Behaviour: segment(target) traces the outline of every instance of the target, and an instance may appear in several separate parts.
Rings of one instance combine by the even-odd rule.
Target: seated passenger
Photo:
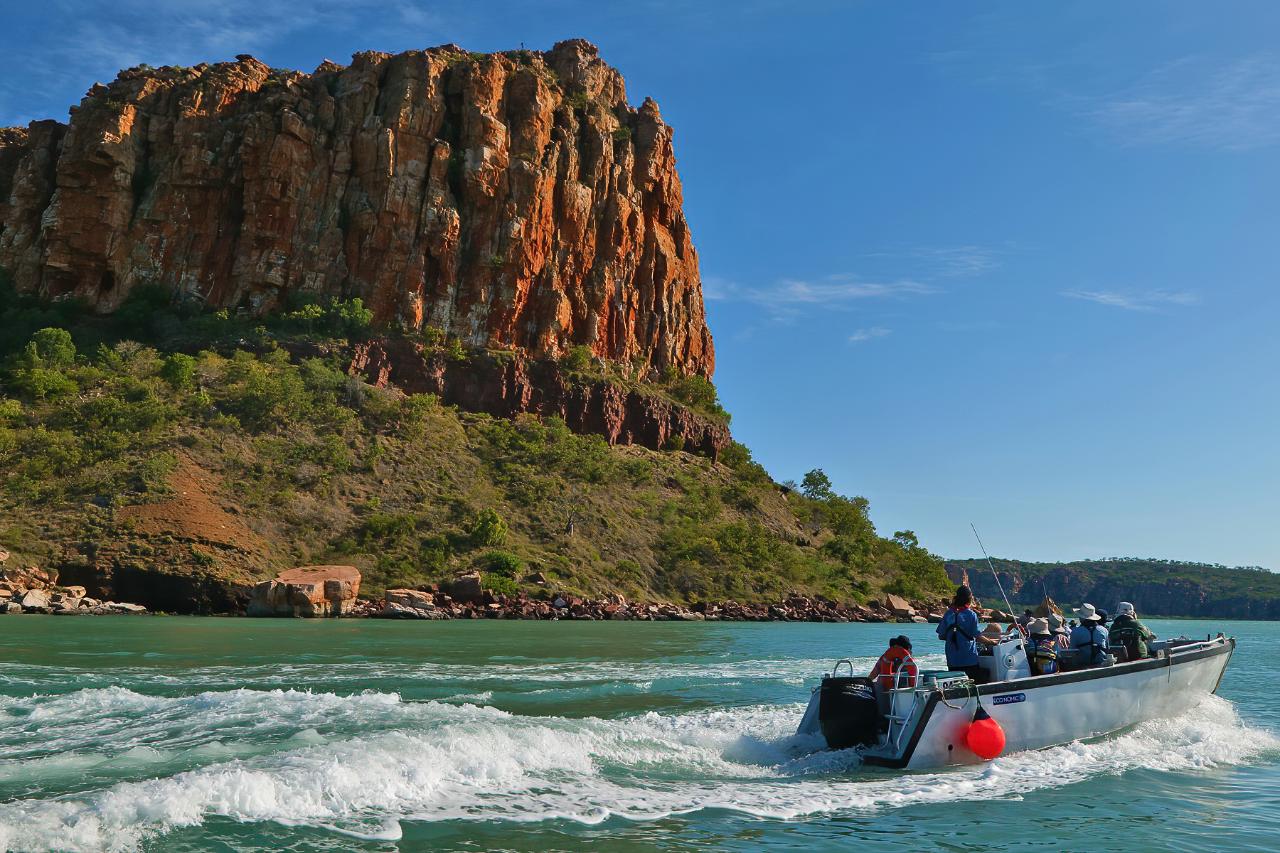
[[[880,658],[869,675],[879,687],[885,690],[915,686],[918,674],[918,669],[911,655],[912,643],[904,634],[890,639],[888,649]],[[901,677],[896,677],[900,670],[905,674]]]
[[[1057,643],[1051,631],[1048,619],[1042,617],[1032,618],[1028,624],[1028,637],[1026,641],[1026,648],[1032,674],[1037,676],[1057,673]]]
[[[1079,608],[1080,625],[1072,629],[1070,636],[1071,650],[1083,650],[1081,656],[1083,665],[1096,666],[1106,663],[1108,651],[1108,630],[1101,625],[1101,618],[1093,604],[1085,603]]]
[[[1111,643],[1123,644],[1126,649],[1129,661],[1147,657],[1149,653],[1148,643],[1157,636],[1138,620],[1134,606],[1128,602],[1120,602],[1118,612],[1112,624],[1109,634]]]
[[[1054,637],[1056,646],[1060,649],[1068,649],[1070,646],[1068,631],[1064,626],[1064,621],[1061,615],[1055,614],[1051,614],[1048,618],[1049,628]]]

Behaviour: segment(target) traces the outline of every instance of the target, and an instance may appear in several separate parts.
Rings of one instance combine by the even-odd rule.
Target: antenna
[[[1007,611],[1011,616],[1015,616],[1013,609],[989,555],[986,550],[975,525],[971,522],[971,527],[996,582],[1003,600],[1007,607]],[[1025,638],[1021,630],[1019,630],[1019,638],[1024,654],[1027,658],[1028,667],[1030,665],[1030,660],[1025,643]]]

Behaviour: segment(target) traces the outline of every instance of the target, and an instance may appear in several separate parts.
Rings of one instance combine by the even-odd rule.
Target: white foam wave
[[[266,687],[321,682],[335,685],[391,679],[403,682],[489,684],[550,684],[564,686],[603,684],[639,686],[642,690],[657,683],[684,681],[713,683],[763,681],[793,685],[812,683],[832,668],[832,659],[766,658],[718,662],[636,661],[605,660],[528,663],[489,663],[482,665],[423,662],[414,663],[366,661],[347,663],[274,663],[257,666],[232,665],[185,668],[179,672],[147,667],[113,667],[111,676],[137,686],[175,687],[220,686],[231,682]],[[65,667],[34,666],[0,676],[0,681],[16,688],[86,683],[102,676],[100,670]],[[946,659],[941,655],[922,655],[917,658],[923,668],[943,668]],[[852,656],[855,672],[867,672],[875,664],[876,656]]]
[[[131,701],[155,714],[204,707],[211,716],[262,715],[275,727],[291,726],[295,736],[277,752],[225,760],[214,750],[206,755],[213,763],[154,779],[124,782],[81,794],[0,804],[0,847],[17,850],[129,850],[173,828],[197,825],[212,816],[323,827],[365,838],[396,839],[400,820],[602,821],[614,817],[641,821],[706,809],[723,809],[769,818],[896,808],[938,802],[1002,797],[1140,767],[1181,772],[1240,763],[1280,746],[1270,734],[1243,726],[1230,703],[1213,696],[1178,719],[1150,722],[1116,738],[1006,756],[985,766],[894,777],[858,773],[851,753],[806,753],[806,745],[791,736],[802,706],[756,706],[673,714],[650,713],[624,719],[529,717],[472,705],[403,702],[381,693],[352,696],[243,691],[168,699],[120,694],[60,698],[68,707],[88,707],[99,701],[118,710]],[[326,716],[362,715],[363,734],[343,739],[325,739]],[[132,757],[145,763],[158,757],[143,752]]]

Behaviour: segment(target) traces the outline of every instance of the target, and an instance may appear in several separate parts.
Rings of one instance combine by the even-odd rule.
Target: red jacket
[[[895,687],[914,687],[918,674],[918,670],[908,650],[898,646],[892,646],[882,655],[870,674],[884,689],[891,689]],[[900,669],[906,672],[904,677],[896,680],[895,675]]]

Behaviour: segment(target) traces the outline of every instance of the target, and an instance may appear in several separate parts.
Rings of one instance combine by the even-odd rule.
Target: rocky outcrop
[[[435,606],[433,594],[425,591],[406,589],[391,589],[386,591],[382,606],[374,615],[380,618],[402,618],[427,619],[448,618]]]
[[[290,616],[315,617],[348,615],[354,610],[362,576],[354,566],[302,566],[282,572],[274,579],[257,584],[252,592],[247,609],[248,616]]]
[[[253,58],[191,68],[135,68],[91,89],[65,125],[50,120],[0,132],[0,263],[23,292],[80,299],[108,313],[142,286],[159,286],[178,300],[261,315],[301,298],[361,297],[380,323],[411,330],[430,325],[472,347],[501,347],[553,358],[577,344],[618,363],[711,376],[714,357],[669,129],[652,99],[631,108],[622,77],[585,41],[567,41],[548,51],[477,55],[449,46],[399,54],[359,53],[347,67],[326,61],[311,74],[273,69]]]
[[[602,434],[611,444],[636,444],[659,450],[676,438],[684,449],[714,458],[732,440],[727,425],[659,395],[653,386],[642,383],[621,384],[604,379],[575,377],[555,362],[529,358],[521,354],[473,352],[463,361],[400,338],[357,344],[348,370],[377,386],[393,385],[409,393],[433,393],[450,405],[506,418],[521,413],[559,416],[574,432]]]
[[[58,572],[34,567],[0,571],[0,614],[104,615],[122,613],[146,613],[146,608],[138,604],[103,601],[88,597],[84,587],[76,585],[57,586]]]

